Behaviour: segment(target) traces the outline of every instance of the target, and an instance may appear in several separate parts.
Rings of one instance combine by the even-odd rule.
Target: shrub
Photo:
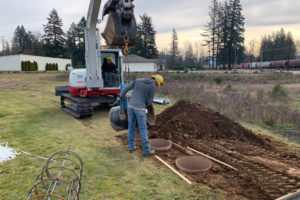
[[[25,62],[23,60],[21,63],[21,71],[25,71]]]
[[[37,62],[33,61],[35,62],[26,61],[22,61],[21,64],[21,70],[24,71],[38,71],[38,66]]]
[[[218,85],[222,83],[223,81],[224,80],[220,77],[216,77],[214,80],[217,85],[218,83]]]
[[[68,67],[72,66],[70,65],[72,64],[67,64],[65,68],[66,71],[68,71]]]
[[[34,61],[34,71],[38,71],[38,66],[37,62]]]
[[[272,90],[271,94],[271,98],[278,100],[283,100],[288,96],[288,92],[286,90],[281,84],[277,84]]]
[[[263,113],[261,117],[262,119],[263,124],[272,128],[274,128],[279,119],[278,116],[278,114],[276,113],[271,112],[267,111]]]
[[[87,67],[84,65],[76,65],[72,67],[75,69],[85,69]]]
[[[58,71],[58,64],[56,63],[47,63],[46,66],[46,71]]]

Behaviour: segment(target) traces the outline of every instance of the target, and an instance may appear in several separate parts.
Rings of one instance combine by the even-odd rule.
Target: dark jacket
[[[106,73],[104,72],[109,73],[117,73],[117,69],[115,65],[112,63],[109,64],[108,62],[104,62],[102,66],[102,73]]]

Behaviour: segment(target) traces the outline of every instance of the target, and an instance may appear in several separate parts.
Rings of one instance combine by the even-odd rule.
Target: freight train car
[[[300,59],[296,59],[298,60],[290,60],[289,63],[289,68],[295,69],[296,68],[300,68]]]
[[[270,68],[273,69],[287,69],[289,65],[289,61],[285,60],[280,60],[282,61],[274,61],[270,64]]]

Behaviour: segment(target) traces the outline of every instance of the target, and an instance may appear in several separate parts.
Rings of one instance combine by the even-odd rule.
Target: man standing
[[[151,106],[157,87],[163,86],[163,77],[159,75],[153,75],[151,79],[149,78],[142,78],[131,82],[128,86],[124,88],[121,94],[121,100],[124,98],[128,91],[133,90],[128,106],[128,138],[127,136],[129,152],[132,153],[136,149],[135,145],[136,123],[138,123],[138,126],[142,143],[143,155],[146,157],[155,155],[155,151],[151,149],[150,144],[148,139],[147,120],[146,115],[147,111],[147,107]]]

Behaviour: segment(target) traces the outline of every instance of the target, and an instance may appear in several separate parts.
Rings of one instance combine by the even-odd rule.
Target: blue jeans
[[[135,148],[135,143],[136,127],[136,123],[138,123],[138,126],[140,134],[140,138],[142,142],[142,149],[144,154],[145,154],[149,153],[151,149],[150,144],[148,139],[147,122],[146,113],[147,112],[138,110],[128,107],[128,136],[127,138],[128,142],[128,146],[129,150],[134,150]]]

